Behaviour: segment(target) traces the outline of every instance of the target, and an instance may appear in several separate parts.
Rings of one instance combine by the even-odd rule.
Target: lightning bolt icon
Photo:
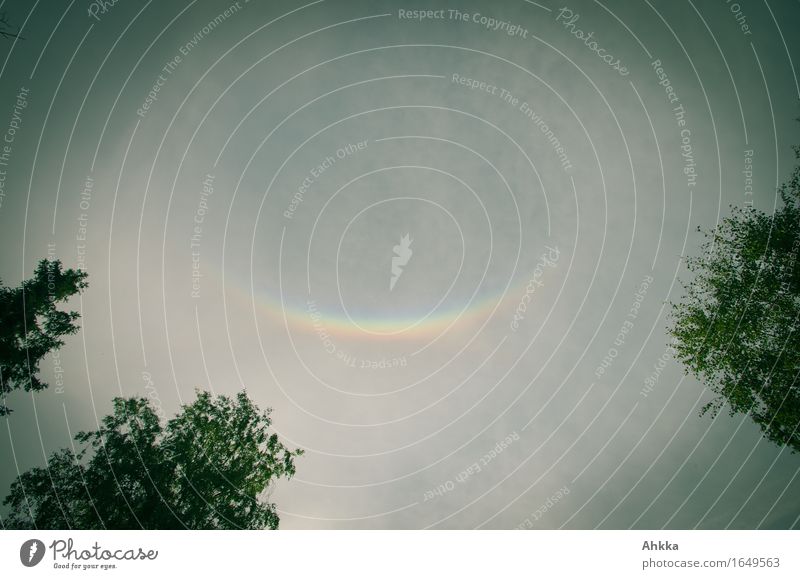
[[[413,252],[410,248],[410,246],[413,241],[407,232],[400,240],[400,243],[392,248],[395,255],[392,257],[391,264],[391,271],[392,275],[390,279],[390,291],[392,291],[396,283],[403,272],[403,267],[408,264]]]

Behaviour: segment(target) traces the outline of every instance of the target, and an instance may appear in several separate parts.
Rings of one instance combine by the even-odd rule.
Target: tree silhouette
[[[24,37],[19,35],[19,28],[16,33],[12,31],[12,26],[8,20],[7,13],[4,11],[0,13],[0,36],[6,39],[17,38],[24,40]]]
[[[70,269],[63,271],[60,261],[41,260],[37,266],[33,278],[23,281],[19,287],[11,288],[0,285],[0,394],[3,400],[0,406],[0,417],[11,412],[5,403],[6,395],[13,390],[21,388],[27,391],[41,391],[49,386],[37,377],[40,361],[47,353],[65,344],[59,337],[75,333],[79,327],[73,322],[80,316],[76,311],[66,312],[57,309],[56,305],[88,286],[86,281],[87,273]]]
[[[7,528],[70,529],[276,529],[280,523],[275,506],[266,499],[272,482],[283,476],[290,478],[295,472],[294,459],[302,450],[289,451],[269,430],[271,410],[260,411],[243,391],[233,399],[223,396],[212,398],[208,392],[198,391],[197,400],[184,406],[178,415],[164,424],[160,423],[156,410],[146,398],[114,398],[114,413],[105,417],[97,431],[79,433],[75,438],[82,448],[79,452],[63,449],[52,454],[45,468],[34,468],[21,475],[3,502],[12,508],[6,523]]]
[[[727,403],[730,414],[746,413],[758,424],[766,438],[780,445],[788,445],[794,452],[800,450],[800,300],[800,169],[799,165],[779,190],[783,205],[771,216],[758,210],[737,208],[712,231],[706,233],[702,256],[686,260],[694,278],[684,285],[685,294],[681,302],[672,306],[673,325],[669,331],[676,339],[677,358],[707,387],[718,396],[702,408],[701,415],[709,413],[714,417]],[[800,148],[795,147],[795,155],[800,159]]]

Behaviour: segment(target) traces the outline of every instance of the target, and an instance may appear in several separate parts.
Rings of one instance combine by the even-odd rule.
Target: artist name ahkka
[[[645,540],[643,543],[642,550],[679,550],[677,543],[672,543],[668,541],[649,541]]]

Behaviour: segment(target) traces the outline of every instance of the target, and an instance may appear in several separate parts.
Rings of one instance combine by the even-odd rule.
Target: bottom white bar
[[[800,577],[800,534],[793,531],[339,531],[289,531],[267,532],[225,531],[29,531],[1,531],[0,536],[0,566],[3,577],[85,576],[136,577],[155,574],[159,577],[215,576],[256,572],[259,577],[392,578],[452,577],[456,578],[581,576],[638,577],[654,576],[721,577]]]

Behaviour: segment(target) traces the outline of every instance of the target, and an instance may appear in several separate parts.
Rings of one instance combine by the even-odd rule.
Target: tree
[[[86,272],[69,269],[63,272],[60,260],[40,260],[32,279],[23,281],[19,287],[11,288],[0,285],[0,394],[3,399],[0,409],[0,416],[8,414],[10,410],[5,403],[6,395],[13,390],[21,388],[27,391],[41,391],[49,386],[37,377],[40,360],[49,352],[64,345],[61,336],[75,333],[79,327],[74,322],[80,316],[76,311],[65,312],[57,309],[56,305],[88,286]]]
[[[713,230],[705,233],[702,256],[687,260],[688,269],[695,274],[693,280],[684,284],[685,295],[680,303],[672,305],[673,325],[669,332],[676,338],[676,356],[702,383],[716,394],[716,398],[702,408],[700,413],[715,416],[727,404],[731,415],[738,413],[748,414],[771,442],[791,447],[793,453],[800,450],[800,273],[800,165],[779,189],[783,205],[770,216],[758,210],[737,208]],[[795,147],[795,155],[800,159],[800,148]]]
[[[183,407],[176,417],[162,424],[154,407],[146,398],[114,398],[112,414],[104,417],[98,430],[78,433],[75,438],[81,448],[77,454],[66,448],[52,454],[45,468],[34,468],[21,475],[3,502],[12,510],[5,523],[8,528],[67,529],[277,529],[279,521],[275,505],[267,500],[272,483],[282,476],[289,478],[295,474],[294,458],[302,454],[301,450],[289,451],[269,429],[271,409],[262,412],[242,391],[234,399],[224,396],[213,398],[208,392],[198,391],[196,401]]]
[[[21,39],[25,39],[21,36],[19,36],[19,28],[16,32],[12,32],[12,26],[8,20],[7,13],[4,11],[0,13],[0,36],[6,39],[16,38]]]

